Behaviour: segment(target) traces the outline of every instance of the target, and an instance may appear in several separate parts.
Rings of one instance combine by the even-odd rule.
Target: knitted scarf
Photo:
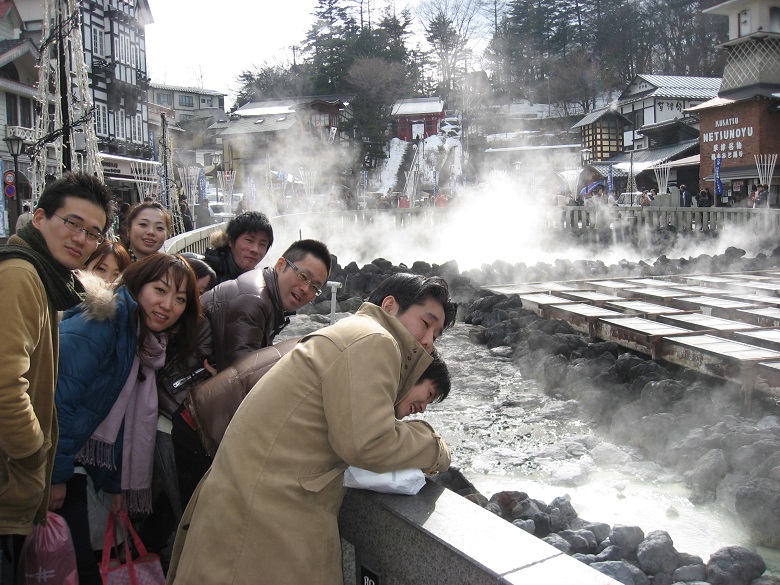
[[[158,402],[156,382],[156,371],[162,368],[165,362],[167,335],[149,333],[145,342],[139,345],[130,373],[114,405],[76,457],[81,463],[116,469],[116,463],[113,459],[114,444],[124,423],[124,434],[122,446],[121,486],[127,500],[130,513],[150,513],[152,506],[152,493],[151,488],[158,413]]]
[[[15,235],[8,239],[8,246],[0,246],[0,261],[9,258],[19,258],[30,262],[35,268],[44,286],[49,300],[57,311],[64,311],[75,306],[83,301],[85,292],[81,283],[68,268],[63,266],[53,258],[41,232],[30,223],[21,228]]]

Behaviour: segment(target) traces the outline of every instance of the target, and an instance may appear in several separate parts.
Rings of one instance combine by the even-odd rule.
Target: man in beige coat
[[[113,218],[111,194],[99,180],[90,175],[67,174],[46,187],[30,222],[9,239],[8,246],[0,247],[0,280],[3,284],[0,299],[0,313],[3,317],[3,334],[0,338],[0,584],[12,583],[23,535],[31,533],[34,524],[45,522],[57,435],[57,422],[54,410],[54,396],[58,355],[57,311],[64,311],[81,302],[83,289],[71,271],[81,267],[97,246]]]
[[[247,395],[229,426],[211,467],[193,496],[181,522],[168,575],[168,583],[202,585],[255,584],[341,584],[343,580],[337,518],[344,494],[343,471],[350,465],[377,472],[416,468],[439,471],[449,468],[450,452],[438,433],[423,420],[397,421],[394,410],[430,363],[434,340],[454,322],[454,306],[450,303],[447,285],[442,279],[397,273],[382,283],[355,315],[307,336],[274,366]]]

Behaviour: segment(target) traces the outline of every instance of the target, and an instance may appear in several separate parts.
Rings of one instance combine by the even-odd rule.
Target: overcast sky
[[[249,2],[245,0],[189,0],[185,2],[175,2],[171,0],[149,0],[154,23],[146,27],[147,66],[152,82],[172,85],[202,87],[227,93],[226,107],[233,103],[237,88],[236,77],[243,71],[268,62],[292,60],[292,52],[289,47],[301,42],[312,23],[311,15],[317,0],[265,0],[261,2]]]

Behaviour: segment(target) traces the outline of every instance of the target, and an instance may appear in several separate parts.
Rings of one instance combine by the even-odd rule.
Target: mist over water
[[[320,239],[327,244],[342,266],[354,261],[361,266],[381,257],[395,264],[410,266],[416,261],[440,264],[454,259],[462,272],[499,260],[512,264],[521,263],[532,266],[539,262],[554,264],[555,260],[598,260],[609,266],[622,260],[653,263],[658,256],[658,250],[651,247],[649,229],[630,241],[622,239],[619,232],[607,231],[606,235],[613,243],[587,243],[565,236],[562,228],[545,225],[548,220],[560,225],[562,211],[551,203],[558,188],[533,187],[500,177],[479,188],[462,188],[448,208],[426,207],[411,216],[389,210],[372,211],[373,219],[369,222],[363,212],[323,212],[278,216],[260,201],[258,208],[271,216],[279,251],[300,237]],[[771,254],[761,230],[726,226],[717,236],[705,235],[697,230],[689,237],[681,237],[674,246],[661,252],[670,258],[686,258],[721,254],[730,246],[744,249],[750,258],[761,252]],[[604,211],[605,222],[612,222]]]

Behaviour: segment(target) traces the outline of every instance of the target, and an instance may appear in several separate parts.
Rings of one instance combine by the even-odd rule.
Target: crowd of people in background
[[[436,338],[453,323],[455,312],[445,280],[398,273],[380,285],[357,314],[306,338],[273,344],[296,311],[323,293],[331,267],[331,252],[324,243],[309,239],[292,242],[271,266],[260,267],[275,239],[266,214],[244,210],[215,232],[207,254],[168,254],[162,248],[175,231],[170,211],[152,199],[119,207],[117,237],[111,236],[116,206],[108,189],[94,176],[69,173],[45,187],[35,211],[0,250],[0,276],[7,285],[0,306],[9,319],[0,348],[0,459],[5,465],[0,481],[0,584],[13,583],[23,539],[54,510],[68,522],[76,554],[80,584],[102,583],[95,548],[109,515],[128,510],[148,548],[168,560],[173,553],[169,583],[241,583],[259,574],[274,575],[273,582],[299,582],[309,573],[338,575],[340,563],[336,514],[344,493],[340,478],[348,464],[380,472],[412,467],[445,470],[450,462],[448,447],[427,423],[400,421],[449,393],[448,369],[433,350]],[[337,486],[321,492],[306,485],[301,475],[316,474]],[[291,513],[317,527],[303,539]],[[267,554],[258,559],[253,542],[269,543]],[[252,497],[256,479],[267,485]]]

